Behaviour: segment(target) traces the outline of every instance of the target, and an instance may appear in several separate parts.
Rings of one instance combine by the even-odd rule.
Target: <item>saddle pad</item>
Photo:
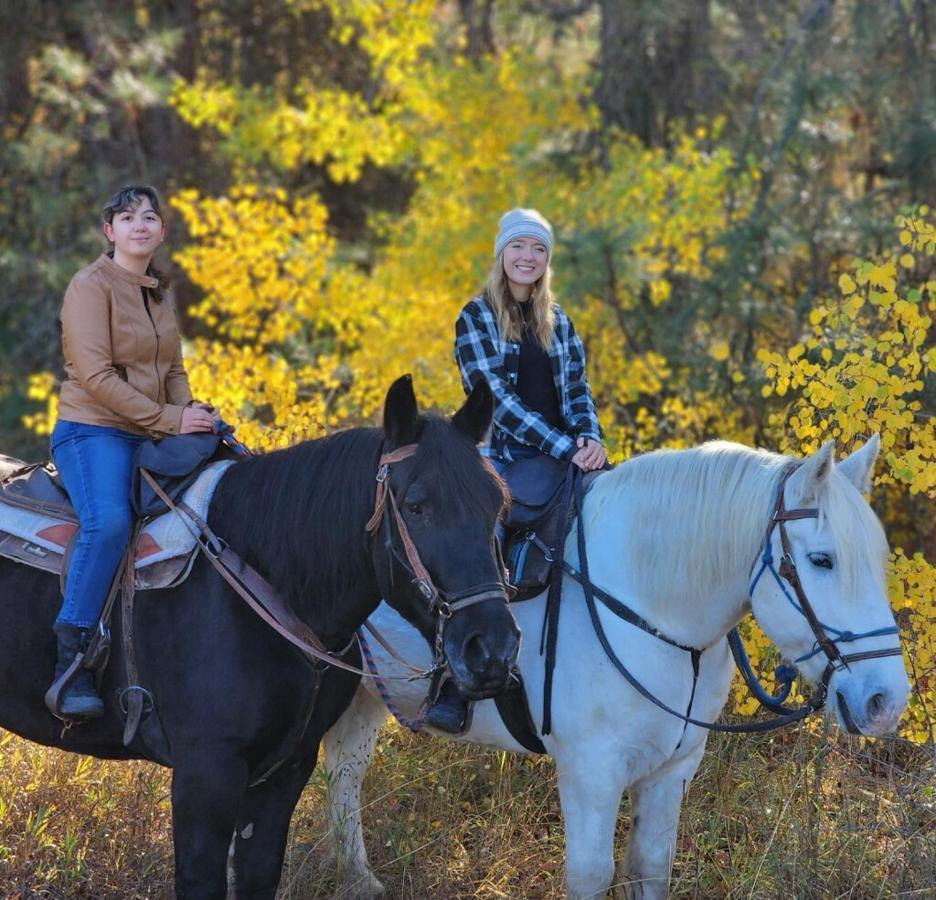
[[[40,512],[0,503],[0,555],[54,573],[61,573],[66,548],[77,527],[72,523]],[[149,521],[141,532],[137,541],[135,565],[137,588],[142,590],[169,586],[187,573],[196,542],[194,537],[175,513],[168,512]],[[222,475],[234,461],[226,460],[207,465],[181,499],[202,517],[206,517],[211,498]],[[172,565],[158,565],[172,560]]]

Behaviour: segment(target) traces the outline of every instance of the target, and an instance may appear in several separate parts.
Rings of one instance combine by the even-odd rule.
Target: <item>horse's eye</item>
[[[421,516],[424,510],[422,504],[418,503],[408,503],[408,509],[410,513],[416,516]]]
[[[833,569],[833,562],[831,554],[820,552],[808,553],[808,557],[811,563],[816,567],[828,569]]]

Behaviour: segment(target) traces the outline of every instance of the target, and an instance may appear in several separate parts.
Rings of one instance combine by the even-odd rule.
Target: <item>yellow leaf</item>
[[[846,295],[853,293],[856,289],[856,285],[854,281],[847,273],[843,273],[840,277],[838,283],[843,294]]]
[[[723,339],[716,341],[710,346],[709,351],[710,356],[717,361],[723,361],[727,359],[730,353],[728,342]]]

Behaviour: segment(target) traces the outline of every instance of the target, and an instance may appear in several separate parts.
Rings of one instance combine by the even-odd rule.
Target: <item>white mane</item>
[[[629,519],[628,539],[615,552],[639,595],[651,599],[662,614],[678,614],[679,606],[701,592],[714,590],[733,573],[748,572],[760,551],[782,473],[797,460],[783,455],[716,440],[693,449],[657,451],[632,459],[595,481],[586,502],[586,533],[591,543],[603,529],[610,540],[617,532],[614,521]],[[846,594],[857,578],[859,562],[874,553],[886,557],[886,542],[878,519],[845,477],[834,470],[821,497],[814,500],[830,529],[837,549],[837,561]]]

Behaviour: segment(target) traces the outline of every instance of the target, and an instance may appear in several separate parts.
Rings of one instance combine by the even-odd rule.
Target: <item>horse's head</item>
[[[493,405],[490,389],[482,379],[453,418],[419,414],[409,376],[396,381],[388,392],[384,409],[385,455],[415,445],[414,452],[388,466],[384,517],[375,527],[374,551],[376,572],[386,600],[416,627],[445,658],[460,692],[470,700],[493,695],[505,687],[519,650],[519,631],[507,605],[504,575],[496,549],[494,527],[505,501],[504,486],[476,449],[490,427]]]
[[[764,573],[753,592],[752,605],[759,623],[780,649],[810,681],[827,680],[829,701],[844,728],[853,733],[880,735],[894,730],[907,702],[909,687],[893,616],[886,593],[887,544],[880,522],[861,495],[869,491],[879,441],[876,434],[864,447],[836,465],[831,442],[799,465],[783,486],[768,539],[774,561],[779,561],[777,578]]]

